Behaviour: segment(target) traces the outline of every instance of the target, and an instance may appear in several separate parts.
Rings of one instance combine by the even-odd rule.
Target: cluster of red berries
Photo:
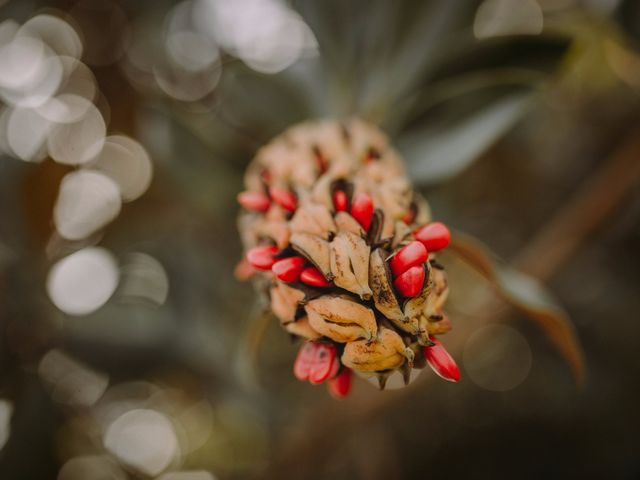
[[[293,371],[296,378],[301,381],[307,381],[315,385],[325,382],[330,393],[337,398],[344,398],[350,393],[353,371],[341,365],[338,355],[338,350],[334,344],[322,341],[306,341],[301,347],[296,358]],[[460,378],[460,371],[455,361],[440,342],[435,337],[431,337],[432,345],[423,347],[423,355],[434,372],[447,381],[457,382]]]
[[[429,252],[436,252],[446,247],[450,240],[450,233],[448,228],[440,222],[434,222],[417,229],[414,233],[415,240],[398,250],[391,259],[390,266],[394,279],[394,286],[400,295],[407,298],[414,297],[422,291],[425,277],[425,269],[424,264],[428,261]]]
[[[279,280],[289,283],[299,281],[310,286],[319,287],[326,287],[331,285],[317,268],[308,265],[303,257],[297,256],[293,256],[280,259],[277,258],[279,251],[277,247],[272,245],[264,245],[251,248],[246,255],[246,259],[253,268],[260,270],[271,270]]]
[[[393,276],[393,284],[400,297],[409,298],[419,295],[423,288],[426,274],[425,265],[431,252],[436,252],[447,247],[450,241],[450,230],[441,222],[433,222],[419,228],[413,232],[415,240],[400,248],[390,259],[389,265]],[[307,341],[301,347],[294,365],[294,375],[300,380],[316,384],[326,382],[330,393],[339,398],[346,397],[351,387],[352,371],[341,365],[335,344],[323,341]],[[248,250],[246,259],[251,267],[258,270],[271,270],[277,279],[287,283],[300,282],[313,287],[322,288],[332,285],[318,269],[310,264],[301,256],[278,257],[280,251],[275,245],[261,245]],[[246,191],[238,194],[238,201],[245,209],[258,212],[266,212],[274,202],[292,214],[297,208],[297,197],[291,191],[271,186],[267,193]],[[374,206],[371,197],[365,193],[357,193],[350,202],[345,191],[338,189],[333,192],[333,203],[335,212],[349,212],[367,233],[370,228],[374,213]],[[430,346],[423,347],[423,355],[430,366],[441,377],[450,381],[459,381],[460,372],[456,363],[440,342],[432,336]],[[404,219],[407,224],[412,222],[414,215],[410,212]]]
[[[428,259],[429,252],[434,252],[445,248],[450,240],[450,233],[447,227],[439,222],[434,222],[420,228],[414,232],[416,240],[401,248],[391,259],[390,265],[394,278],[394,285],[398,294],[406,298],[414,297],[422,291],[425,277],[425,269],[424,264]],[[331,285],[317,268],[306,263],[304,258],[297,256],[278,259],[279,249],[272,245],[263,245],[252,248],[247,252],[246,259],[253,268],[260,270],[271,270],[279,280],[289,283],[299,281],[313,287],[326,287]],[[246,209],[262,212],[267,211],[273,201],[290,212],[294,212],[297,207],[297,199],[292,192],[271,186],[268,194],[260,192],[243,192],[238,195],[238,201]],[[359,193],[354,197],[350,209],[347,194],[342,190],[336,190],[333,195],[334,212],[348,211],[366,231],[368,231],[374,214],[374,206],[371,197],[365,193]]]
[[[245,209],[258,212],[266,212],[273,201],[289,212],[294,212],[297,207],[297,197],[290,191],[273,186],[269,188],[269,194],[261,192],[245,191],[240,193],[237,198],[240,205]]]

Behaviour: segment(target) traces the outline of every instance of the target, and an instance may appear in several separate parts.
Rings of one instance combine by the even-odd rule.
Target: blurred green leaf
[[[516,92],[497,100],[469,115],[463,114],[457,118],[443,118],[427,127],[408,132],[399,141],[399,147],[407,160],[410,177],[415,183],[422,184],[437,183],[451,178],[469,166],[481,154],[521,118],[530,104],[531,96],[529,92]]]
[[[457,232],[453,235],[450,249],[481,274],[494,285],[500,295],[514,308],[533,320],[542,330],[563,356],[571,368],[577,384],[583,385],[585,377],[585,369],[582,349],[574,327],[565,311],[557,303],[553,297],[537,280],[513,269],[500,260],[484,245],[478,240],[468,235]]]

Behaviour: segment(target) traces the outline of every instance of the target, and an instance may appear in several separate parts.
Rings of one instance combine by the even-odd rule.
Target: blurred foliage
[[[512,260],[565,204],[580,184],[601,167],[638,122],[640,10],[636,1],[537,1],[544,26],[539,34],[474,37],[479,5],[500,9],[503,2],[297,0],[289,3],[316,36],[318,55],[305,55],[278,73],[259,72],[226,49],[204,79],[221,76],[214,88],[193,102],[178,99],[191,90],[162,90],[155,75],[167,68],[165,42],[176,1],[101,2],[0,0],[0,18],[22,23],[41,10],[63,15],[79,31],[101,94],[95,101],[111,131],[135,137],[148,150],[154,165],[153,183],[143,197],[124,205],[117,219],[91,237],[71,243],[57,236],[51,217],[61,178],[72,169],[48,159],[30,164],[5,155],[0,159],[0,399],[0,431],[9,435],[0,453],[0,478],[55,478],[88,478],[97,465],[112,478],[162,478],[158,472],[143,473],[114,461],[124,452],[105,451],[102,436],[116,416],[132,410],[158,412],[171,423],[179,450],[165,470],[208,470],[220,478],[415,478],[428,473],[445,477],[528,478],[567,476],[635,478],[640,470],[637,454],[638,355],[636,345],[639,277],[640,201],[637,188],[626,193],[624,206],[608,218],[598,233],[577,243],[573,257],[555,268],[550,285],[563,309],[536,282],[500,262],[487,264],[492,255],[470,242],[464,249],[480,272],[495,284],[506,303],[494,297],[491,285],[457,258],[446,258],[453,288],[450,314],[454,322],[450,347],[469,372],[458,385],[433,385],[425,375],[405,390],[378,393],[361,381],[351,399],[337,404],[322,392],[294,382],[289,372],[296,349],[278,328],[267,328],[256,379],[247,377],[241,340],[260,313],[251,288],[233,280],[233,267],[242,253],[235,227],[235,193],[241,189],[243,171],[256,148],[291,124],[308,118],[359,114],[383,125],[407,160],[410,176],[428,198],[437,217],[477,237],[503,257]],[[123,282],[100,310],[82,317],[67,315],[52,304],[45,287],[50,266],[74,250],[98,244],[112,252],[123,279],[131,279],[131,259],[142,253],[158,260],[170,284],[165,304],[129,296]],[[467,368],[467,358],[476,358],[494,385],[522,358],[495,340],[479,352],[470,348],[474,334],[507,317],[534,357],[525,379],[503,391],[490,391]],[[589,381],[578,394],[564,365],[542,337],[518,316],[521,312],[538,319],[580,377],[580,354],[564,311],[574,319],[587,361]],[[43,374],[50,352],[65,352],[64,370],[78,375]],[[202,86],[203,78],[177,74],[174,86]],[[98,15],[86,5],[102,5],[110,15]],[[505,29],[504,20],[481,28]],[[145,62],[132,63],[133,52]]]

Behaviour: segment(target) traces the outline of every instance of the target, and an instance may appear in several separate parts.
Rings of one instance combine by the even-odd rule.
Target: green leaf
[[[399,139],[399,148],[407,160],[409,175],[416,184],[431,184],[444,181],[456,175],[471,165],[476,158],[486,150],[524,115],[531,102],[532,95],[528,92],[516,92],[499,99],[469,115],[464,115],[456,119],[444,119],[427,127],[409,132]]]
[[[583,385],[585,377],[585,370],[583,352],[574,327],[567,314],[548,291],[534,278],[528,276],[510,267],[494,255],[488,248],[475,238],[455,231],[450,247],[460,258],[476,270],[492,283],[503,299],[508,302],[511,306],[531,319],[538,325],[563,356],[571,368],[577,384]]]

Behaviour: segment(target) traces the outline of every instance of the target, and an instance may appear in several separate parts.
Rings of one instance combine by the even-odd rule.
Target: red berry
[[[276,246],[268,245],[263,245],[249,249],[246,254],[246,258],[253,267],[262,270],[270,270],[276,260],[274,256],[278,253],[278,249]]]
[[[308,285],[318,287],[326,287],[330,285],[330,281],[329,283],[324,276],[317,268],[313,267],[308,267],[303,269],[300,275],[300,281]]]
[[[309,382],[316,384],[321,383],[329,377],[332,371],[337,351],[334,345],[327,343],[318,343],[315,352],[314,359],[309,371]]]
[[[333,202],[336,212],[347,211],[348,207],[348,200],[347,195],[344,191],[340,190],[336,190],[333,195]]]
[[[441,343],[441,342],[434,337],[430,337],[430,340],[436,345],[424,347],[423,352],[426,360],[435,373],[444,379],[449,381],[456,382],[460,380],[460,372],[457,364]]]
[[[291,192],[285,189],[277,187],[270,187],[269,191],[271,198],[283,208],[291,212],[295,211],[297,207],[297,199],[295,195]]]
[[[245,191],[238,194],[237,199],[238,203],[244,208],[248,210],[263,212],[269,209],[271,202],[269,197],[265,193],[259,192]]]
[[[424,244],[429,252],[433,252],[441,250],[448,246],[451,236],[449,229],[442,223],[438,222],[433,222],[422,227],[415,231],[414,235],[417,240]]]
[[[311,368],[315,360],[316,350],[316,344],[312,342],[305,342],[301,347],[295,360],[293,372],[296,378],[302,381],[308,380]]]
[[[327,159],[326,159],[321,151],[318,146],[314,146],[313,149],[313,153],[315,157],[317,163],[318,169],[320,174],[323,174],[328,168],[328,164]]]
[[[418,241],[413,241],[400,249],[391,259],[390,266],[394,276],[398,276],[405,272],[410,268],[422,264],[428,260],[428,252],[424,245]]]
[[[352,378],[352,370],[345,367],[341,373],[336,377],[331,379],[326,383],[330,393],[335,397],[338,398],[343,398],[347,396],[351,388]]]
[[[302,257],[298,257],[294,256],[278,260],[273,264],[271,269],[277,278],[285,282],[293,282],[298,280],[304,267],[305,261]]]
[[[351,208],[351,214],[361,225],[365,231],[368,231],[372,219],[374,208],[372,199],[368,194],[361,192],[354,197]]]
[[[416,215],[416,212],[412,209],[403,216],[402,221],[407,225],[408,225],[412,224],[415,219]]]
[[[409,298],[417,296],[421,291],[423,286],[425,274],[425,270],[423,265],[419,265],[410,268],[405,272],[397,277],[394,281],[394,285],[397,291],[401,296]]]
[[[247,280],[251,278],[256,272],[253,266],[248,262],[246,258],[242,258],[237,264],[234,270],[234,274],[238,280]]]

